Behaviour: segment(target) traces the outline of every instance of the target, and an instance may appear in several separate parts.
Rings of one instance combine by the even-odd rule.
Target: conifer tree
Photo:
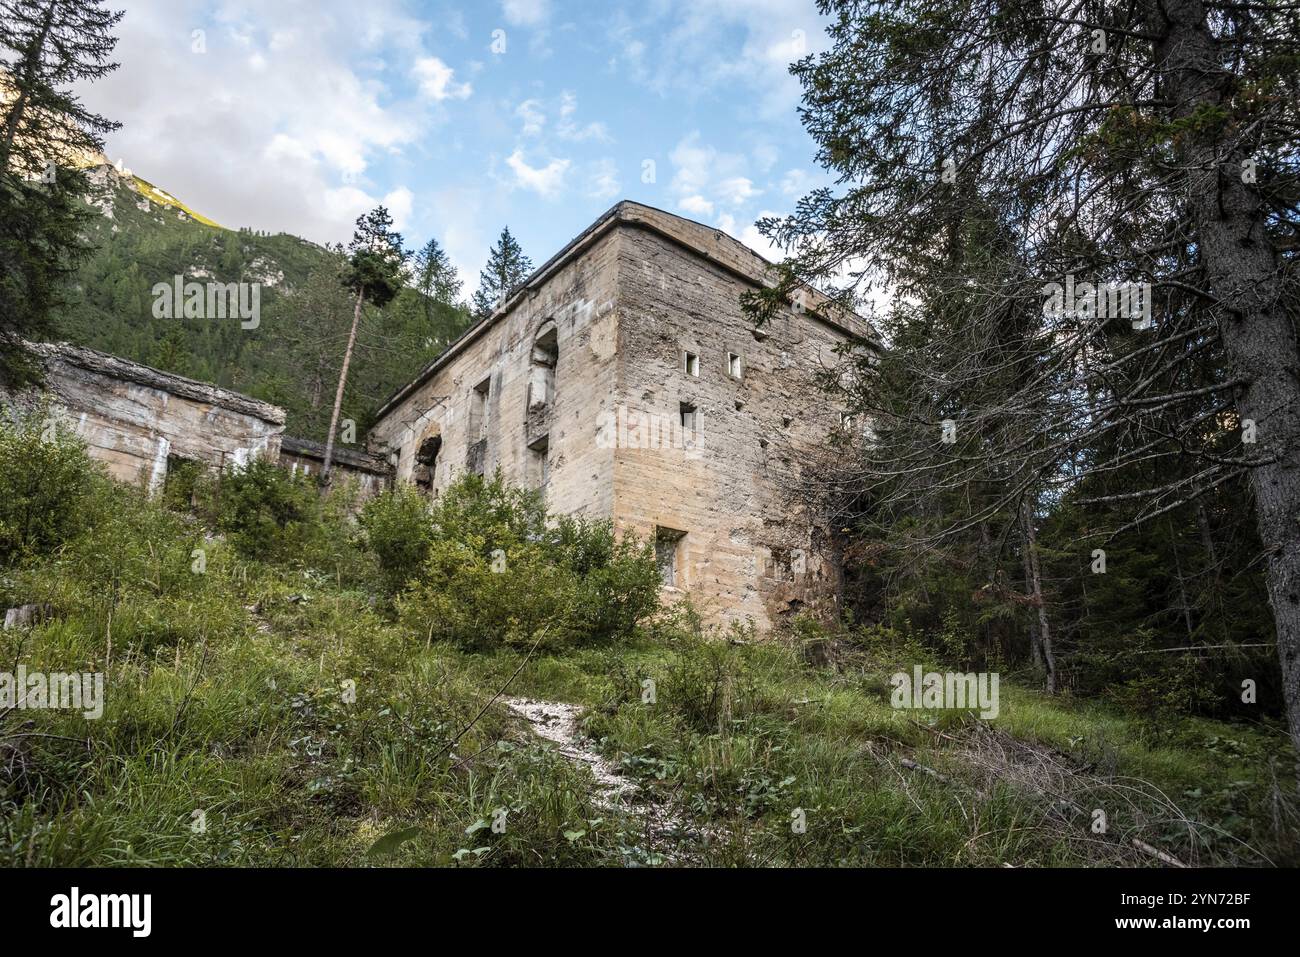
[[[103,0],[0,0],[0,379],[15,385],[36,375],[20,346],[20,339],[47,334],[56,308],[62,303],[66,280],[89,251],[80,231],[89,213],[81,201],[88,185],[80,167],[87,155],[103,151],[103,135],[119,125],[86,109],[69,89],[74,82],[100,78],[117,67],[108,60],[117,41],[111,32],[123,15],[103,9]]]
[[[479,287],[473,295],[472,304],[475,319],[484,319],[501,305],[511,292],[527,278],[534,268],[531,261],[525,254],[506,226],[502,231],[497,242],[490,251],[488,263],[481,272]]]
[[[948,415],[971,444],[943,445],[938,423],[919,410],[903,416],[907,441],[889,444],[887,461],[870,451],[863,474],[921,487],[941,479],[954,491],[988,473],[1002,477],[995,497],[951,518],[955,530],[1030,502],[1031,519],[1041,495],[1060,497],[1120,475],[1125,479],[1075,505],[1133,504],[1127,528],[1159,520],[1240,481],[1249,490],[1261,546],[1292,740],[1300,751],[1300,375],[1298,241],[1300,234],[1300,101],[1294,68],[1300,46],[1293,7],[1235,0],[1140,0],[1121,6],[1089,0],[1062,9],[1022,0],[820,0],[832,45],[791,68],[804,87],[802,119],[839,186],[805,196],[791,217],[761,224],[768,237],[792,251],[774,288],[749,295],[747,303],[761,322],[806,283],[829,287],[846,307],[876,278],[907,294],[918,263],[933,263],[926,279],[966,297],[965,334],[978,351],[1014,315],[1033,361],[1001,390],[976,389],[980,364],[962,363],[960,343],[917,342],[887,365],[906,364],[940,394],[968,386],[965,401]],[[955,240],[990,211],[1011,231],[1010,241],[979,263],[948,255]],[[1017,422],[1011,441],[988,441],[989,428]],[[885,369],[864,361],[859,372],[868,379]]]
[[[392,230],[393,220],[385,207],[380,206],[358,218],[353,238],[348,247],[347,265],[341,281],[354,297],[354,312],[342,363],[327,437],[321,475],[323,482],[329,481],[337,428],[363,305],[368,302],[377,307],[383,307],[395,298],[402,287],[409,252],[403,248],[401,235]]]

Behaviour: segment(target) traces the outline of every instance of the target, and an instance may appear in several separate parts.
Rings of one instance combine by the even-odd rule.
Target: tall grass
[[[921,651],[870,629],[830,633],[806,622],[769,642],[745,632],[708,636],[687,609],[646,621],[605,617],[621,641],[531,646],[431,632],[418,617],[394,614],[388,597],[413,583],[421,601],[449,594],[431,585],[429,562],[443,569],[458,532],[435,528],[430,550],[401,551],[402,522],[427,515],[420,503],[404,502],[367,528],[352,524],[353,505],[261,471],[223,505],[187,513],[108,481],[82,461],[66,496],[28,498],[37,514],[0,566],[0,600],[49,606],[49,617],[0,634],[0,671],[94,671],[106,675],[106,708],[98,721],[65,710],[0,710],[0,864],[11,866],[143,865],[616,866],[667,863],[746,866],[1156,864],[1133,837],[1192,863],[1296,864],[1300,856],[1286,740],[1274,729],[1186,719],[1144,738],[1142,720],[1107,702],[1049,699],[1004,681],[1001,715],[988,725],[952,712],[899,712],[890,707],[886,674]],[[493,697],[507,692],[584,705],[586,741],[639,786],[631,804],[613,807],[584,765],[543,742]],[[509,540],[556,552],[532,557],[567,569],[566,595],[618,596],[620,574],[640,583],[636,560],[600,532],[548,525],[552,539],[524,531]],[[511,516],[488,522],[471,508],[463,516],[477,548],[507,540]],[[0,498],[30,493],[30,478],[12,463],[0,473]],[[74,442],[61,440],[32,460],[81,455]],[[43,442],[38,432],[0,435],[7,448]],[[1093,831],[1091,811],[1107,809],[1108,833]],[[396,548],[385,565],[366,533]]]

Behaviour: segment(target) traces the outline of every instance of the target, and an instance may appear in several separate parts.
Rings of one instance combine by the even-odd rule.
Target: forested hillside
[[[90,220],[87,237],[97,247],[79,271],[70,305],[58,316],[56,334],[61,338],[241,391],[287,408],[288,433],[323,441],[352,313],[348,292],[338,280],[341,253],[294,236],[221,228],[142,179],[103,164],[90,171],[90,203],[99,213]],[[408,287],[385,309],[366,308],[347,385],[342,417],[357,421],[359,435],[377,405],[436,355],[469,324],[469,314],[460,307],[429,299]],[[260,283],[260,315],[256,328],[243,328],[239,319],[156,318],[152,290],[157,282],[171,283],[177,274],[193,281]]]

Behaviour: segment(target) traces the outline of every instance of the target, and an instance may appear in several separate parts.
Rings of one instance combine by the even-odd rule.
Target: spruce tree
[[[348,247],[347,263],[342,279],[343,284],[352,294],[354,301],[353,317],[342,362],[327,438],[321,475],[323,481],[328,482],[341,407],[363,307],[366,302],[381,308],[393,300],[402,288],[409,252],[403,248],[401,235],[392,230],[393,220],[385,207],[380,206],[357,219],[353,238]]]
[[[103,135],[119,125],[86,109],[69,89],[74,82],[100,78],[117,67],[108,60],[117,41],[111,32],[123,15],[103,8],[103,0],[0,0],[0,380],[16,385],[37,375],[20,346],[21,339],[48,334],[67,279],[90,250],[82,238],[82,227],[90,213],[81,200],[88,187],[82,169],[88,157],[103,150]]]
[[[475,318],[480,320],[488,316],[505,301],[513,290],[529,276],[533,268],[531,260],[523,254],[522,249],[507,227],[502,230],[497,242],[490,251],[488,263],[481,272],[479,287],[472,297],[472,307]]]
[[[463,284],[446,253],[435,239],[431,238],[415,256],[413,270],[416,288],[431,304],[440,303],[454,306]]]

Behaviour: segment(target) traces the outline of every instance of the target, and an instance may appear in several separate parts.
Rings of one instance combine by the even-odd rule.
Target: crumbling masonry
[[[531,275],[529,280],[383,406],[367,440],[372,453],[389,458],[398,481],[414,482],[435,497],[463,470],[488,474],[499,467],[509,481],[542,488],[551,511],[600,518],[655,541],[667,601],[689,595],[708,621],[721,625],[752,620],[761,633],[800,608],[823,614],[833,612],[842,580],[829,535],[797,494],[808,454],[841,425],[841,416],[820,391],[815,376],[838,365],[840,344],[870,334],[858,316],[833,316],[825,301],[809,291],[774,321],[757,330],[739,306],[741,293],[766,281],[770,263],[721,231],[636,203],[622,201]]]

